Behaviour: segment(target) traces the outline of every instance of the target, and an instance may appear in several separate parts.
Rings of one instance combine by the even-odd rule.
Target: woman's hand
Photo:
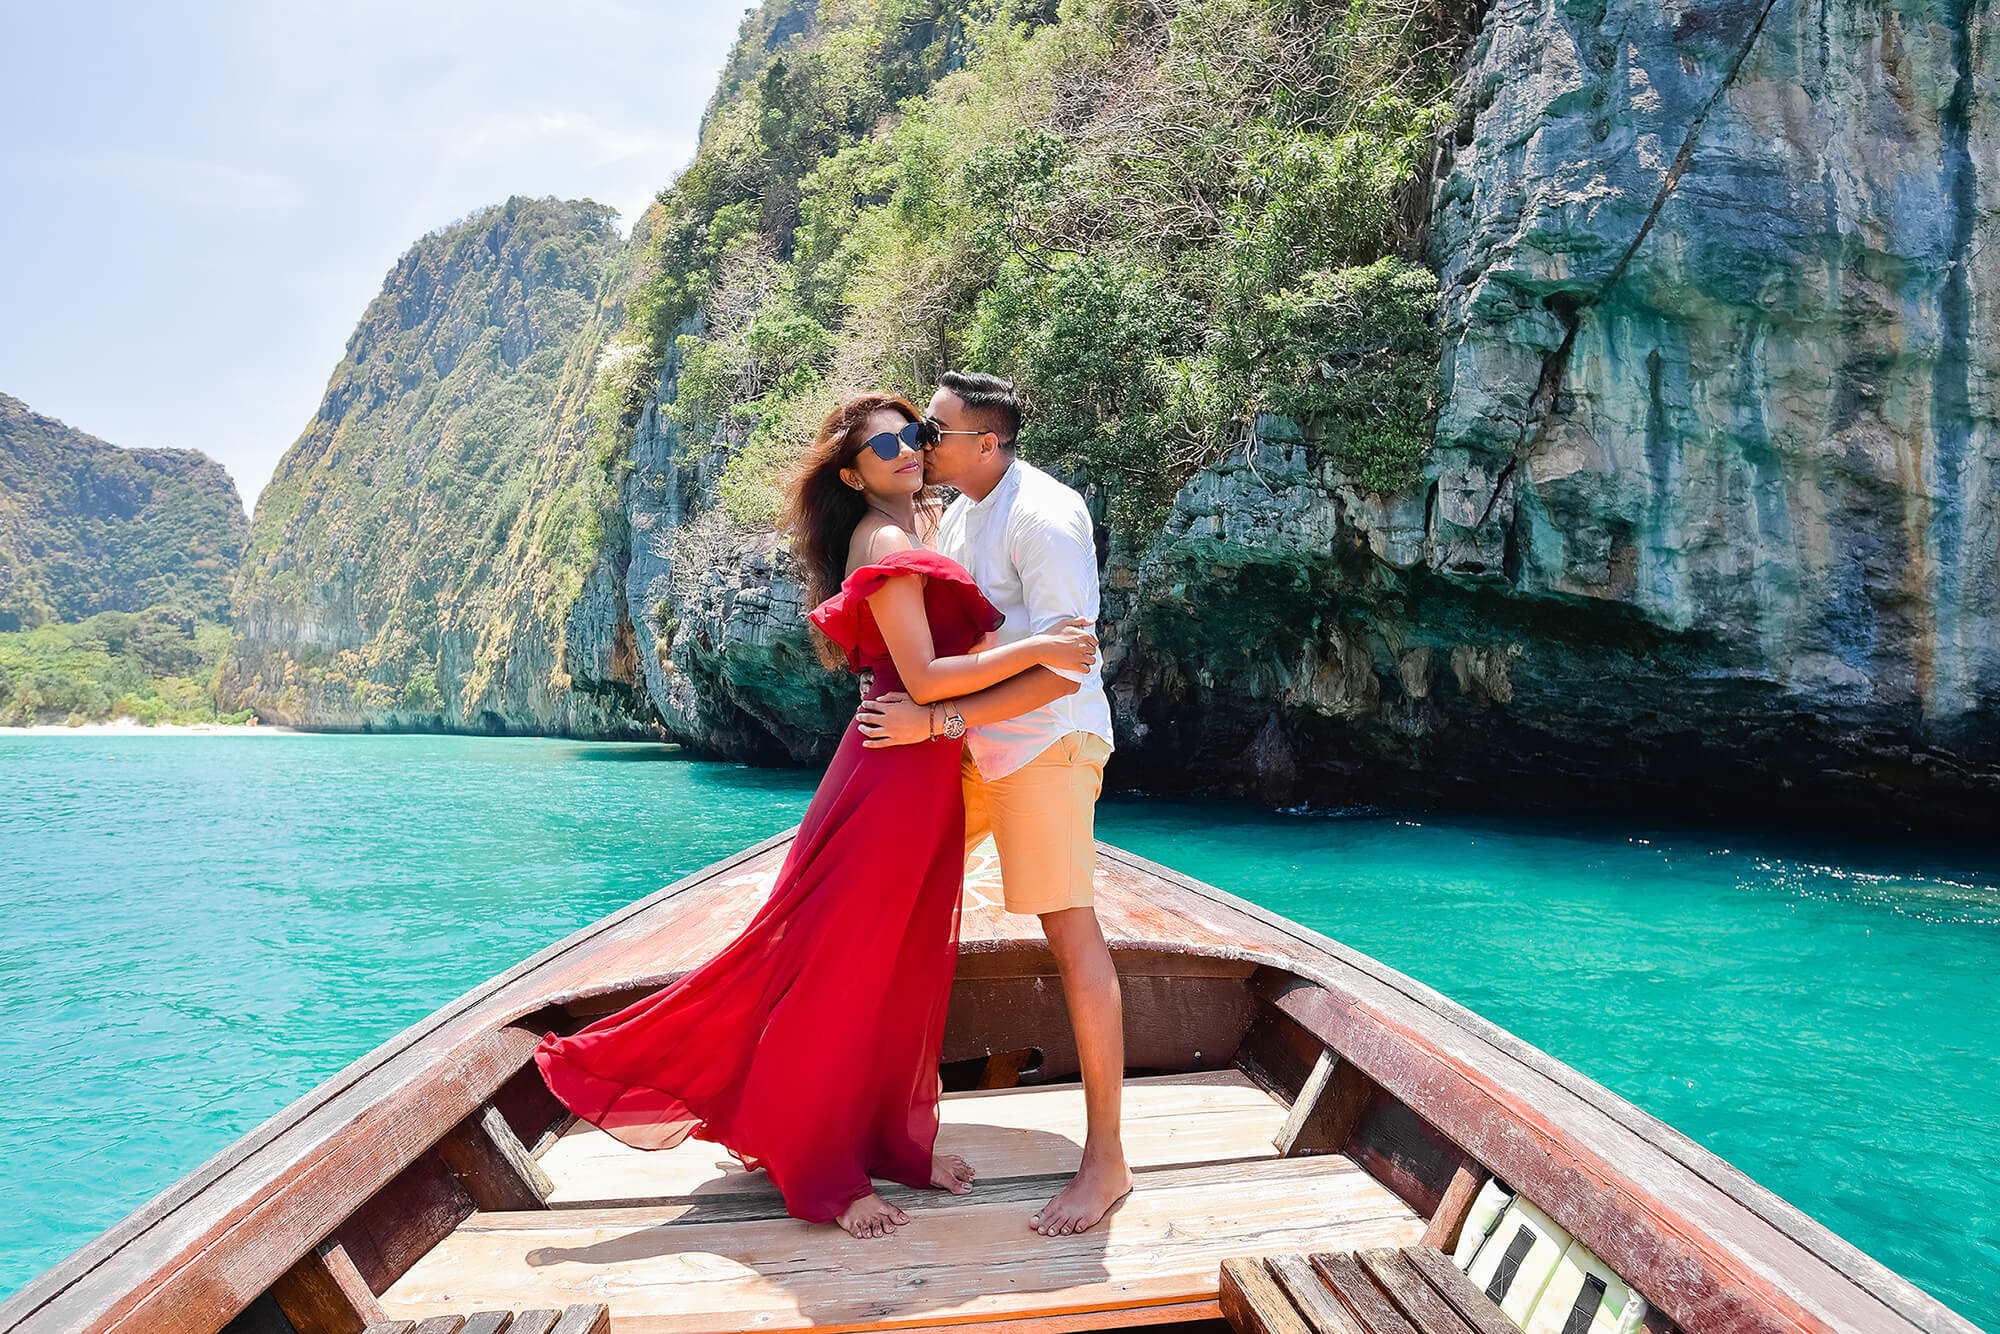
[[[933,738],[934,706],[916,704],[904,692],[889,692],[875,699],[864,701],[857,710],[856,722],[864,737],[863,748],[882,748],[923,742]]]
[[[1096,636],[1087,629],[1091,622],[1083,618],[1071,618],[1047,633],[1032,637],[1037,643],[1037,657],[1042,664],[1054,670],[1087,673],[1097,658],[1098,642]]]

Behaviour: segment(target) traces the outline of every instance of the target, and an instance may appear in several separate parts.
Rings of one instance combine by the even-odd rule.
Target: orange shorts
[[[990,782],[982,778],[968,751],[962,765],[968,855],[990,835],[998,851],[1005,908],[1012,913],[1039,914],[1094,904],[1094,813],[1111,747],[1095,734],[1079,731],[1066,734],[1017,771]]]

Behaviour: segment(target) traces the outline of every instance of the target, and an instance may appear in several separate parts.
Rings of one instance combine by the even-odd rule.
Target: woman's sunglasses
[[[926,420],[909,423],[898,431],[879,433],[863,443],[862,449],[873,450],[883,461],[894,461],[906,446],[919,452],[935,441],[935,431]],[[861,451],[856,450],[857,458]]]
[[[881,432],[864,442],[862,449],[872,449],[883,461],[894,461],[905,446],[920,451],[935,445],[943,435],[956,434],[979,435],[984,432],[945,430],[934,420],[927,418],[910,424],[895,432]]]

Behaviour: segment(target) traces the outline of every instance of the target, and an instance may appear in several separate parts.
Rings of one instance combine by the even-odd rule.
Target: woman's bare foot
[[[889,1235],[898,1227],[911,1221],[909,1216],[872,1191],[851,1203],[835,1220],[838,1225],[857,1238],[869,1238]]]
[[[969,1193],[976,1174],[971,1165],[958,1155],[934,1153],[930,1184],[935,1188],[944,1189],[956,1195]]]
[[[1086,1161],[1065,1188],[1031,1218],[1030,1227],[1044,1236],[1060,1236],[1083,1232],[1094,1226],[1113,1205],[1133,1188],[1133,1177],[1122,1159],[1112,1163],[1094,1163]]]

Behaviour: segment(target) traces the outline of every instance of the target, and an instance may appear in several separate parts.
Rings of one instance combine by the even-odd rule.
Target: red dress
[[[769,899],[735,941],[683,979],[567,1037],[546,1036],[534,1056],[550,1091],[569,1109],[630,1146],[668,1149],[691,1135],[723,1145],[752,1169],[765,1168],[795,1217],[825,1223],[872,1189],[870,1176],[928,1187],[938,1119],[938,1064],[955,961],[964,860],[959,741],[943,740],[870,750],[850,726],[804,817]],[[902,688],[865,598],[892,577],[925,575],[924,600],[937,655],[960,655],[1002,619],[963,568],[936,552],[909,549],[849,574],[840,592],[809,613],[813,622],[846,650],[853,670],[874,669],[872,695]]]

